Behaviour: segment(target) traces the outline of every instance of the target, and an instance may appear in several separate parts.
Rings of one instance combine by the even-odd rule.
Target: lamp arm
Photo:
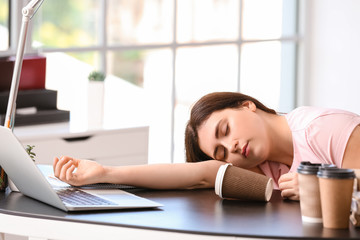
[[[29,17],[31,19],[36,13],[40,7],[44,0],[33,0],[29,2],[22,10],[23,17]]]
[[[7,128],[13,129],[14,125],[16,104],[16,100],[18,92],[19,85],[21,73],[22,65],[24,54],[26,40],[28,29],[29,21],[34,15],[42,4],[44,0],[31,0],[22,10],[22,22],[19,39],[15,62],[14,67],[11,86],[10,90],[9,97],[5,119],[4,126]]]

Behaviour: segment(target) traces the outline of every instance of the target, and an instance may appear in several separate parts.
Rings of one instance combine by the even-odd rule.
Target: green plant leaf
[[[88,77],[89,81],[104,81],[106,77],[106,76],[103,72],[99,71],[92,71],[89,75]]]

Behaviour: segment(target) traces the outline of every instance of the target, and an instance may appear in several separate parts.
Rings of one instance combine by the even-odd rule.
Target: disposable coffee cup
[[[302,222],[313,223],[321,223],[323,222],[322,218],[321,203],[319,185],[319,181],[317,175],[319,168],[336,168],[336,165],[324,164],[315,164],[308,162],[301,162],[297,170],[298,174],[298,178],[300,201],[300,206],[302,218]]]
[[[215,185],[215,193],[222,198],[227,199],[236,199],[246,201],[269,201],[272,195],[273,189],[273,180],[268,177],[245,169],[233,166],[230,164],[225,164],[220,167],[217,173]]]
[[[323,221],[323,225],[325,228],[340,229],[345,229],[349,227],[349,220],[350,214],[351,204],[355,174],[353,170],[349,169],[328,168],[324,168],[319,170],[317,175],[319,179],[320,195],[321,201],[321,205]]]
[[[299,194],[300,198],[300,206],[302,218],[302,222],[318,223],[322,223],[322,219],[321,204],[319,186],[319,181],[317,175],[318,170],[321,164],[312,164],[309,162],[302,162],[299,166],[297,170],[298,174]]]

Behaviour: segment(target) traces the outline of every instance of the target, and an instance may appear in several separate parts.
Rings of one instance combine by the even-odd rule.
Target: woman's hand
[[[298,179],[297,172],[291,172],[293,173],[288,173],[284,174],[279,178],[278,182],[282,197],[285,198],[292,200],[297,200],[297,202],[300,198],[299,193],[298,183]]]
[[[99,164],[94,161],[87,160],[83,160],[72,158],[73,157],[62,156],[60,159],[56,157],[54,158],[53,167],[54,171],[54,175],[61,180],[67,183],[72,185],[77,186],[88,184],[99,183],[105,174],[105,170],[103,166]]]

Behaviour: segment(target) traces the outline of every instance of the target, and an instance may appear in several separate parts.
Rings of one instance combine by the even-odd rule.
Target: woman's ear
[[[253,111],[254,113],[257,108],[255,104],[251,101],[247,100],[249,101],[244,101],[241,105],[242,107],[247,108],[252,111]]]

